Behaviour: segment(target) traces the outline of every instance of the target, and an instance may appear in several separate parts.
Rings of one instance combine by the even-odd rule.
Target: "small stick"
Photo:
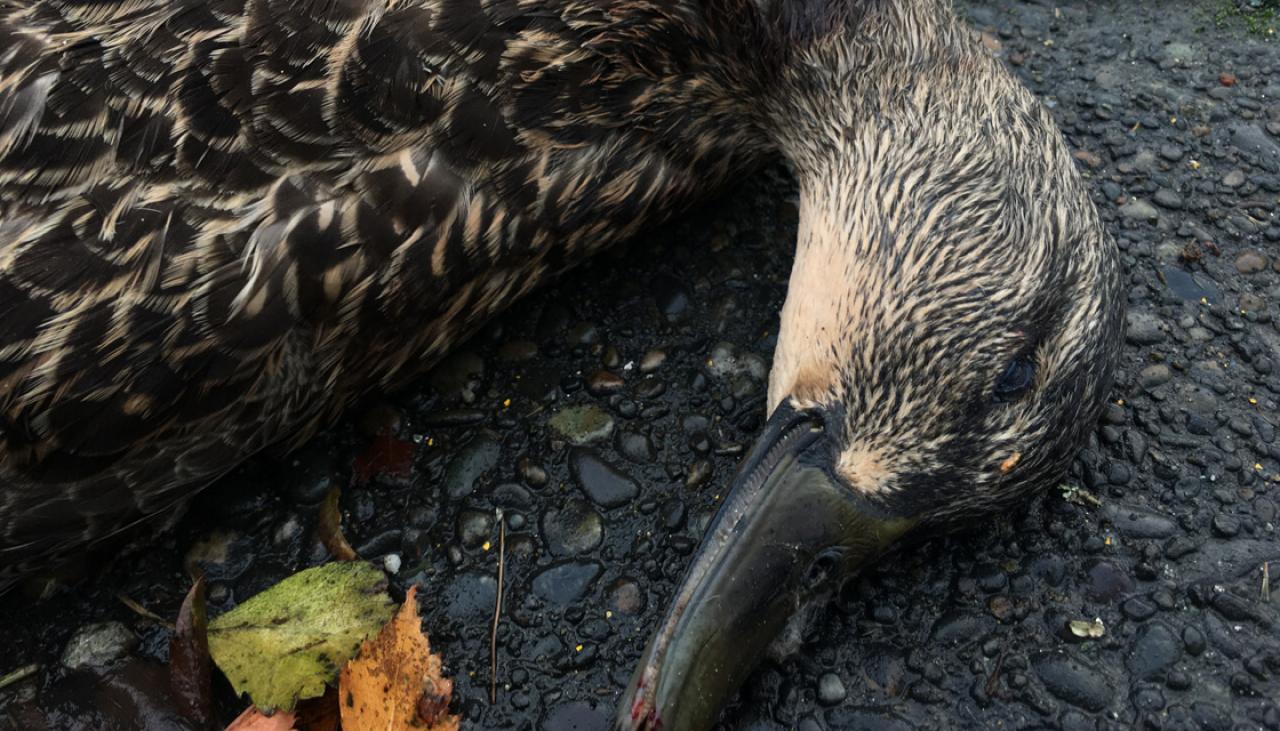
[[[497,635],[503,599],[504,581],[505,546],[505,522],[503,512],[500,507],[496,512],[499,525],[499,544],[497,574],[497,590],[495,607],[491,629],[491,685],[490,692],[491,704],[496,703],[497,691]]]
[[[19,668],[0,677],[0,690],[17,683],[35,674],[40,669],[40,665],[33,663]]]
[[[1270,599],[1270,587],[1269,564],[1268,560],[1263,562],[1262,569],[1261,600],[1268,603]]]
[[[144,607],[139,603],[126,595],[117,592],[116,597],[121,603],[132,611],[141,616],[165,627],[171,631],[174,630],[174,624]]]

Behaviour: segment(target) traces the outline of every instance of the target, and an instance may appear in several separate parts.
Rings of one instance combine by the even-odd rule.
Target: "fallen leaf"
[[[286,579],[208,623],[210,655],[238,693],[247,693],[258,708],[268,712],[275,709],[293,710],[298,700],[323,695],[326,685],[334,681],[340,668],[357,652],[362,641],[376,632],[391,616],[396,607],[386,592],[386,577],[381,570],[365,562],[336,562],[305,570]]]
[[[460,718],[446,713],[452,690],[452,681],[441,676],[441,658],[431,653],[428,639],[422,634],[416,599],[416,587],[411,587],[398,613],[374,638],[365,642],[358,657],[350,661],[341,671],[339,685],[340,711],[344,731],[427,731],[457,731]]]
[[[204,578],[200,577],[195,581],[181,605],[170,643],[169,678],[175,706],[180,713],[199,727],[207,727],[212,717],[212,692],[205,589]]]
[[[1105,634],[1105,626],[1100,618],[1096,618],[1092,621],[1084,620],[1071,620],[1068,624],[1071,633],[1077,637],[1084,638],[1102,638]]]
[[[364,484],[377,474],[395,478],[406,478],[411,475],[416,446],[413,442],[400,439],[388,430],[377,435],[366,449],[357,456],[354,462],[353,479],[358,484]]]
[[[317,528],[318,537],[324,546],[335,559],[341,561],[354,561],[359,559],[358,555],[346,539],[341,528],[341,516],[339,504],[340,488],[335,485],[327,494],[320,507]]]
[[[227,727],[225,731],[295,731],[295,715],[289,712],[279,711],[269,716],[264,714],[255,707],[251,705]]]

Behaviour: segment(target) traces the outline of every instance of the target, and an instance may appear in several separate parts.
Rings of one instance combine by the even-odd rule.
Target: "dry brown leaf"
[[[170,685],[175,705],[183,716],[201,728],[208,728],[212,714],[211,660],[208,649],[206,600],[204,578],[200,576],[196,580],[182,603],[170,642]]]
[[[343,561],[354,561],[360,559],[345,537],[341,528],[341,515],[339,503],[341,489],[335,485],[327,494],[320,507],[317,528],[318,536],[325,547],[336,560]]]
[[[431,653],[427,637],[422,634],[416,599],[416,587],[411,587],[398,613],[374,638],[365,641],[358,656],[347,663],[340,673],[339,692],[342,727],[344,731],[458,731],[459,717],[446,713],[452,690],[452,681],[441,676],[441,658]]]
[[[295,714],[279,710],[270,716],[264,715],[254,706],[250,706],[227,727],[226,731],[294,731]]]

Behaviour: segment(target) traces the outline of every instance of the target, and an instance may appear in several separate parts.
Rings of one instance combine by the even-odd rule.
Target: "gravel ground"
[[[989,43],[1053,107],[1121,249],[1129,277],[1128,343],[1111,405],[1062,487],[966,536],[935,540],[891,558],[852,583],[815,622],[799,656],[763,664],[722,719],[725,729],[1061,728],[1280,729],[1280,597],[1263,589],[1265,564],[1280,582],[1280,440],[1280,53],[1264,1],[1210,0],[1200,3],[969,2],[966,9]],[[36,662],[38,672],[0,692],[0,725],[35,728],[177,728],[163,697],[169,630],[125,607],[122,596],[172,618],[197,563],[211,579],[211,612],[222,610],[326,555],[313,536],[318,503],[331,485],[352,483],[354,455],[399,444],[414,460],[409,477],[380,475],[342,494],[347,535],[363,556],[397,555],[396,592],[418,582],[432,639],[458,681],[458,704],[468,729],[602,730],[743,449],[762,423],[764,385],[797,219],[787,178],[770,170],[710,207],[593,263],[514,309],[411,391],[368,405],[298,455],[257,459],[206,493],[176,530],[88,568],[99,576],[36,604],[19,594],[0,600],[0,674]],[[500,701],[489,705],[488,623],[494,600],[498,507],[506,511],[507,612],[500,636]],[[223,687],[218,712],[229,719],[242,705]],[[1101,637],[1077,637],[1072,619],[1103,630]],[[390,423],[402,441],[369,437]]]

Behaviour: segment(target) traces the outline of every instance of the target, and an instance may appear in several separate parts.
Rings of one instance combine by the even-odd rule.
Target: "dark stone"
[[[1052,694],[1063,701],[1088,711],[1097,712],[1104,710],[1110,703],[1113,695],[1113,685],[1107,676],[1097,668],[1076,657],[1062,652],[1050,651],[1034,656],[1031,664],[1036,674]]]
[[[587,496],[596,504],[607,509],[621,506],[633,500],[639,492],[639,487],[635,480],[601,458],[595,452],[585,449],[574,449],[570,456],[570,468],[575,481]]]

